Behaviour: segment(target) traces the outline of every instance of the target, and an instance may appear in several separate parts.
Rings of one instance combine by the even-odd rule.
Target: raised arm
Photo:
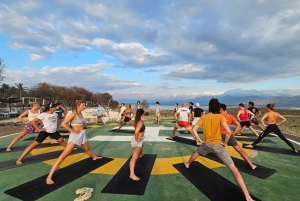
[[[255,117],[254,113],[249,110],[247,110],[248,114],[252,115],[251,116],[250,119],[253,119]]]

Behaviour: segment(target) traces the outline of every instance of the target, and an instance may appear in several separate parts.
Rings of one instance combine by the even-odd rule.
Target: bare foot
[[[54,141],[49,142],[52,144],[56,144],[60,142]]]
[[[98,156],[94,157],[93,156],[93,160],[103,159],[102,158],[104,157]]]
[[[294,150],[294,151],[297,155],[298,151],[298,150]]]
[[[184,162],[184,165],[187,167],[185,168],[189,168],[189,163],[188,162]]]
[[[7,147],[6,152],[11,152],[11,150],[12,149],[8,148]]]
[[[244,146],[247,148],[253,148],[253,145],[249,144],[249,145]]]
[[[120,130],[118,129],[116,130],[114,131],[117,132]]]
[[[171,140],[174,139],[172,138],[174,137],[170,137],[166,139]]]
[[[53,180],[49,178],[46,179],[46,184],[50,185],[54,184]]]
[[[77,150],[79,148],[74,147],[76,148],[73,148],[73,150]]]
[[[22,162],[20,161],[16,161],[16,165],[22,165]]]
[[[141,179],[135,175],[131,175],[129,176],[132,180],[137,181],[139,181]]]
[[[254,170],[258,167],[256,165],[252,164],[251,167],[252,170]]]
[[[143,154],[142,154],[138,157],[141,158],[145,155]]]
[[[234,134],[237,136],[241,136],[243,134],[239,133]]]
[[[182,133],[187,134],[190,132],[186,131]]]

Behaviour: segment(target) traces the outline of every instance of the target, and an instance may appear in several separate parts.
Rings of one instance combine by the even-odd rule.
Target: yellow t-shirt
[[[205,140],[208,143],[220,143],[222,142],[221,131],[221,123],[227,122],[226,121],[225,117],[219,114],[208,113],[200,118],[197,124],[199,127],[203,127],[203,132]]]

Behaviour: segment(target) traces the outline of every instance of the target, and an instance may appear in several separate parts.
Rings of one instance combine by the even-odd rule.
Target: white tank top
[[[34,119],[40,114],[40,110],[37,111],[39,112],[35,114],[30,112],[30,110],[28,110],[28,121],[32,121]]]

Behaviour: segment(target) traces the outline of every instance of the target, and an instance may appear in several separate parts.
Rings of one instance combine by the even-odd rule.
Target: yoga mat
[[[244,195],[239,187],[225,178],[206,167],[200,163],[196,161],[191,164],[187,169],[183,163],[173,165],[179,172],[197,188],[211,201],[239,201],[246,200]],[[252,199],[258,201],[259,199],[252,195],[251,194]],[[185,189],[179,189],[183,191]]]
[[[11,148],[12,151],[11,152],[16,151],[23,151],[30,145],[24,145],[20,146],[15,146]],[[54,146],[62,146],[58,143],[53,144],[47,143],[43,143],[36,147],[37,148],[42,148]],[[9,152],[6,152],[7,147],[3,148],[5,147],[1,148],[0,149],[0,153],[2,152],[7,153],[11,153]]]
[[[281,148],[265,146],[256,145],[252,150],[256,150],[260,151],[276,153],[283,154],[287,155],[300,156],[299,152],[298,154],[297,154],[291,150],[291,148],[287,145],[286,144],[286,148]],[[250,148],[246,148],[245,146],[249,144],[243,144],[243,146],[242,147],[246,149],[252,149]]]
[[[181,143],[189,145],[197,146],[196,143],[197,142],[193,139],[194,140],[190,139],[184,138],[176,136],[175,135],[171,141],[175,141]],[[166,138],[169,140],[171,139]]]
[[[25,141],[33,141],[38,137],[36,136],[32,136],[34,137],[29,137],[29,138],[22,140]],[[69,135],[61,135],[62,138],[69,138]],[[50,137],[52,140],[51,136]],[[46,140],[46,139],[45,138],[45,140]]]
[[[59,169],[54,173],[53,180],[55,183],[52,185],[47,185],[45,182],[48,175],[44,175],[28,182],[20,185],[11,189],[5,191],[4,193],[14,197],[25,201],[34,200],[38,199],[58,189],[79,178],[100,167],[113,160],[112,158],[103,158],[94,162],[92,158],[88,158],[68,166],[64,168]],[[75,189],[74,192],[75,195]]]
[[[191,135],[190,131],[189,133],[183,133],[187,131],[183,130],[179,130],[181,131],[177,131],[181,134],[187,134]],[[197,131],[198,134],[203,134],[203,131]]]
[[[265,179],[269,177],[277,172],[275,169],[271,169],[260,165],[254,164],[258,167],[254,170],[252,170],[246,161],[233,157],[231,157],[233,161],[238,169],[240,171],[253,176],[261,179]],[[205,157],[214,161],[221,163],[223,163],[219,157],[212,153],[210,153],[203,157]]]
[[[238,136],[245,136],[258,138],[252,133],[242,133],[242,135],[235,135]],[[270,134],[265,137],[276,137],[278,136],[270,135]],[[260,136],[262,133],[259,133]]]
[[[117,173],[104,188],[101,192],[103,193],[118,194],[142,195],[143,195],[146,189],[149,178],[155,161],[157,155],[149,154],[145,154],[143,157],[138,159],[136,165],[135,170],[135,174],[141,179],[138,181],[133,181],[133,180],[129,178],[130,171],[129,170],[129,165],[131,158],[131,156],[126,162]]]
[[[114,129],[107,132],[109,132],[123,133],[130,134],[134,134],[135,132],[135,130],[122,130],[122,127],[121,130],[120,130],[117,132],[115,131],[118,129]],[[134,128],[133,127],[133,129],[134,129]]]
[[[31,156],[26,155],[22,161],[23,164],[21,165],[16,165],[15,163],[17,159],[4,161],[0,162],[0,171],[13,168],[20,167],[27,165],[36,163],[52,159],[58,158],[63,151],[64,150],[59,150],[61,151],[58,151],[42,154]],[[83,150],[81,149],[76,149],[78,150],[74,150],[69,154],[71,155],[83,152]]]
[[[238,138],[237,136],[236,140],[238,141],[253,142],[258,138]],[[262,142],[261,140],[261,143],[271,143],[275,144],[277,143],[271,140],[267,139],[264,138]]]

